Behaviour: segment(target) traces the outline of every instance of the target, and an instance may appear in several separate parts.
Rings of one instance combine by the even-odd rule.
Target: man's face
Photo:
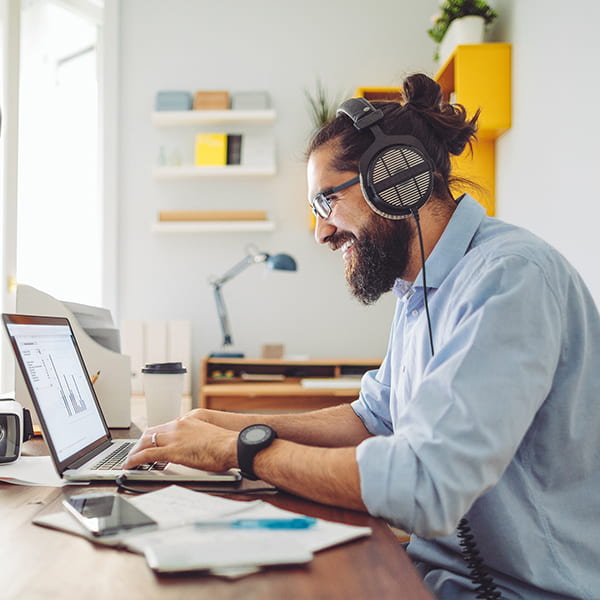
[[[322,244],[327,243],[333,251],[341,249],[344,261],[346,279],[354,296],[365,304],[372,304],[384,293],[391,289],[396,279],[404,275],[410,258],[410,248],[413,232],[408,220],[388,220],[374,213],[365,201],[359,184],[355,184],[329,197],[332,211],[326,219],[317,216],[315,239]],[[313,153],[309,159],[307,170],[310,201],[317,193],[325,192],[355,177],[356,173],[335,171],[330,167],[331,149],[325,145]]]

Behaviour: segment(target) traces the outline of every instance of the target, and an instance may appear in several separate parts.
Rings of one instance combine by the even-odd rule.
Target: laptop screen
[[[6,327],[26,381],[52,452],[60,464],[83,453],[110,437],[68,320],[63,318],[34,317],[3,315]]]

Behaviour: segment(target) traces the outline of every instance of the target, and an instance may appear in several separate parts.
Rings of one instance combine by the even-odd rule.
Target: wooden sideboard
[[[357,398],[360,386],[359,379],[366,371],[380,367],[381,359],[322,359],[294,360],[205,357],[201,362],[199,401],[200,407],[240,412],[295,412],[313,410],[352,401]]]

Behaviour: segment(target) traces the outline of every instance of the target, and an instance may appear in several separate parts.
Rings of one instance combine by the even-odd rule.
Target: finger
[[[160,433],[164,431],[163,427],[159,426],[146,429],[137,441],[129,452],[130,456],[139,450],[151,447],[154,447],[158,446],[157,438]],[[153,443],[153,439],[155,443]]]
[[[129,455],[125,462],[123,464],[123,469],[130,469],[142,464],[166,460],[165,452],[164,448],[156,447],[148,447],[148,448],[140,450]]]

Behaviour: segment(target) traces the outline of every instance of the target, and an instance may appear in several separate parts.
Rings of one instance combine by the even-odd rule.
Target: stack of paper
[[[61,487],[67,484],[57,473],[51,460],[50,456],[21,456],[17,461],[0,465],[0,480],[9,483],[28,486],[33,485],[53,487]]]
[[[314,526],[303,529],[238,529],[226,527],[230,519],[280,519],[303,516],[280,509],[260,500],[245,502],[225,499],[174,485],[131,499],[130,501],[160,524],[157,530],[138,533],[131,531],[122,534],[97,538],[85,531],[73,517],[65,512],[39,517],[34,520],[36,524],[79,534],[96,543],[121,547],[144,555],[150,567],[157,572],[175,572],[195,570],[209,570],[215,574],[231,577],[237,577],[257,571],[261,566],[277,564],[298,564],[310,561],[314,552],[370,534],[371,528],[351,526],[317,519]]]

